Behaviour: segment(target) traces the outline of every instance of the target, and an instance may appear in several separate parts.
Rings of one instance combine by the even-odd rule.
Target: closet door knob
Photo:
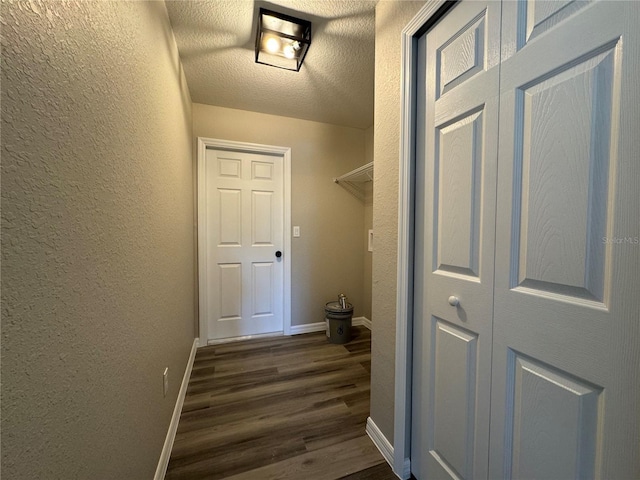
[[[452,306],[458,306],[460,302],[459,301],[458,297],[451,295],[448,299],[448,303]]]
[[[282,256],[282,252],[280,251],[276,251],[275,255],[277,258],[281,258]]]

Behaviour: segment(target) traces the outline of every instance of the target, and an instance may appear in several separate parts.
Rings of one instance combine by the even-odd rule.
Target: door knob
[[[448,303],[452,306],[458,306],[460,302],[459,301],[458,297],[451,295],[448,299]]]
[[[282,257],[282,252],[280,251],[276,251],[275,256],[278,258]]]

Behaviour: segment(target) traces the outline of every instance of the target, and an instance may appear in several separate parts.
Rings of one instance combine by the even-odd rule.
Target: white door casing
[[[252,337],[254,335],[283,332],[288,335],[290,328],[290,207],[290,149],[286,148],[198,138],[198,213],[199,321],[201,343]],[[281,258],[276,256],[277,251],[283,252]]]
[[[480,455],[489,456],[489,478],[639,478],[640,372],[640,301],[637,294],[640,281],[640,230],[639,93],[635,83],[640,73],[640,41],[634,27],[640,20],[640,10],[631,2],[528,2],[504,2],[503,20],[495,254],[495,287],[486,302],[494,304],[490,447],[479,442]],[[432,255],[438,261],[438,249],[430,248],[410,256],[412,244],[408,241],[413,213],[427,217],[423,227],[429,229],[429,198],[440,200],[416,186],[416,202],[426,199],[426,211],[411,205],[411,183],[402,178],[399,254],[398,325],[395,462],[407,457],[407,428],[418,419],[432,420],[438,407],[438,388],[447,397],[469,398],[469,382],[441,380],[451,367],[439,368],[437,341],[449,338],[447,354],[441,358],[464,373],[476,366],[476,387],[483,381],[479,348],[475,364],[468,353],[475,338],[480,345],[481,335],[460,328],[454,321],[439,319],[421,331],[419,311],[436,311],[442,296],[436,285],[420,302],[421,288],[415,291],[413,334],[419,348],[427,349],[427,389],[417,381],[427,406],[419,412],[407,410],[411,319],[401,315],[411,313],[411,260],[431,266]],[[488,478],[481,470],[471,471],[459,447],[464,439],[453,430],[439,448],[448,454],[442,471],[429,467],[429,474],[439,477]],[[421,117],[404,114],[402,172],[429,175],[429,148],[426,171],[410,164],[411,124]],[[415,24],[405,32],[405,73],[421,48],[407,38],[421,30]],[[428,447],[437,446],[438,430],[432,424],[429,431],[412,435]],[[445,414],[442,420],[464,432],[466,412],[455,418]],[[417,271],[415,281],[429,285],[430,269],[422,277]],[[448,402],[460,413],[467,404],[459,399]],[[415,99],[408,90],[403,107],[410,110]]]

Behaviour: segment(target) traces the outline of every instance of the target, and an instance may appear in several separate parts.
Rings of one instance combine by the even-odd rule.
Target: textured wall
[[[190,101],[163,2],[32,2],[2,2],[2,477],[9,479],[152,479],[193,340],[194,310],[193,192]],[[162,374],[165,365],[170,369],[170,393],[163,399]]]
[[[362,315],[363,250],[362,233],[364,226],[364,204],[337,184],[333,184],[332,179],[365,163],[365,149],[364,130],[226,108],[193,103],[193,136],[291,147],[292,197],[292,224],[301,226],[301,237],[292,239],[292,326],[322,321],[324,317],[324,304],[337,298],[338,293],[344,292],[355,307],[354,316]]]
[[[375,113],[374,138],[374,158],[375,164],[373,221],[375,236],[373,264],[372,349],[371,417],[389,441],[393,441],[394,391],[397,259],[399,148],[400,107],[401,31],[425,3],[417,2],[381,0],[376,7]]]

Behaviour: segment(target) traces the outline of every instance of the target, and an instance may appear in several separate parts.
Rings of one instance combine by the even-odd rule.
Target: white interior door
[[[491,13],[501,5],[494,1],[480,14],[485,23],[481,29],[475,2],[461,2],[422,39],[425,92],[418,100],[418,130],[425,133],[417,142],[415,277],[412,471],[417,478],[640,479],[640,135],[640,89],[636,86],[640,73],[640,8],[633,2],[545,1],[503,2],[501,15]],[[475,68],[483,50],[491,49],[493,33],[501,31],[498,83],[490,76],[492,67]],[[476,243],[466,240],[479,224],[477,265],[465,259]],[[482,158],[481,181],[468,176],[474,158]],[[495,104],[490,85],[500,85],[499,115],[489,113]],[[461,303],[454,311],[446,306],[447,295],[457,295]],[[458,46],[455,57],[449,63],[447,50]],[[497,152],[497,178],[490,154]],[[501,16],[502,29],[491,20]],[[457,90],[461,97],[446,104]],[[484,423],[490,412],[489,434]],[[492,359],[486,368],[486,350]],[[492,337],[489,347],[482,341]]]
[[[640,9],[637,2],[531,2],[504,2],[500,126],[494,320],[493,376],[490,478],[583,479],[640,479],[640,219],[640,99],[638,83],[640,72]]]
[[[499,61],[500,51],[500,2],[474,2],[460,3],[421,39],[419,45],[419,85],[418,126],[420,138],[417,151],[415,275],[413,396],[412,417],[412,472],[419,479],[454,478],[486,478],[488,461],[494,260]]]
[[[204,244],[199,247],[204,256],[204,284],[200,290],[204,297],[204,313],[208,339],[215,340],[283,331],[284,280],[283,257],[278,257],[276,252],[283,252],[284,244],[283,156],[208,148],[205,153],[204,176],[205,199],[204,212],[205,229]]]

